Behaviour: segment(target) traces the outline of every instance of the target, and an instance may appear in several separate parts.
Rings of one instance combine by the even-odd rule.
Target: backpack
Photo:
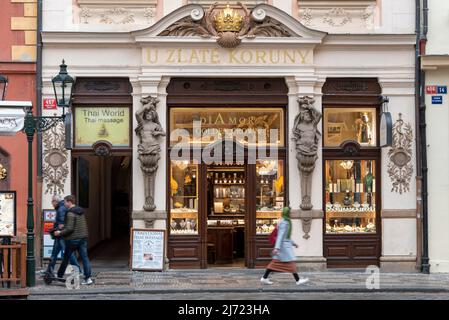
[[[274,230],[273,230],[269,236],[269,241],[272,246],[275,246],[277,238],[278,232],[278,226],[276,226]]]

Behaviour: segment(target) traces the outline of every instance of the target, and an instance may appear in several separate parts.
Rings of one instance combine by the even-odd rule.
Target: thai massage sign
[[[107,141],[115,147],[130,147],[130,116],[128,107],[81,107],[77,106],[75,109],[75,147],[91,147],[96,141]]]
[[[144,64],[153,65],[239,65],[264,65],[268,66],[277,65],[290,65],[294,66],[301,65],[309,65],[313,63],[313,53],[311,49],[285,48],[264,48],[238,48],[234,49],[214,48],[147,48],[143,50],[143,60]]]

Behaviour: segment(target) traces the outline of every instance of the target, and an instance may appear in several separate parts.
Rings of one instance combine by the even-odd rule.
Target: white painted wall
[[[428,169],[429,233],[429,252],[431,272],[449,272],[449,179],[449,147],[448,143],[449,139],[449,99],[447,95],[443,95],[443,105],[435,105],[431,104],[431,95],[426,95],[426,99],[427,145]],[[449,86],[449,69],[439,69],[438,71],[426,71],[426,85],[444,85]]]
[[[430,55],[435,54],[449,54],[449,43],[447,40],[447,31],[449,27],[449,1],[443,0],[432,0],[428,1],[429,11],[428,32],[427,36],[428,40],[426,48],[426,54]]]
[[[81,13],[80,7],[75,0],[43,0],[43,30],[50,30],[119,31],[126,31],[143,29],[157,22],[157,20],[177,9],[187,2],[182,0],[159,0],[156,9],[154,3],[150,4],[155,16],[149,20],[142,20],[143,13],[138,11],[124,0],[115,4],[104,4],[95,6],[101,11],[87,13],[92,15],[90,19],[95,21],[87,24]],[[377,5],[375,9],[375,26],[368,29],[361,29],[359,19],[363,12],[352,17],[354,21],[341,27],[330,28],[332,33],[414,33],[415,26],[414,22],[415,16],[415,0],[377,0]],[[117,23],[98,23],[101,12],[122,7],[134,16],[134,22],[121,22],[126,15],[120,16],[109,14],[111,18],[115,19]],[[267,2],[299,19],[297,0],[272,0]],[[440,21],[434,23],[449,23],[444,20],[446,9],[449,5],[446,0],[432,0],[429,5],[431,11],[438,12]],[[318,22],[309,27],[328,32],[330,26],[320,22],[322,17],[319,15]],[[430,32],[429,36],[438,38],[441,45],[445,47],[444,33],[437,35]],[[340,5],[334,1],[329,1],[329,7],[326,12]],[[335,20],[339,23],[342,18],[337,16]],[[347,2],[342,6],[351,9]],[[298,6],[301,7],[301,0]]]
[[[376,33],[397,33],[399,34],[404,33],[413,34],[415,31],[415,0],[380,0],[381,20],[380,27],[376,28]]]
[[[382,224],[382,232],[383,236],[382,249],[382,256],[395,256],[410,257],[412,258],[416,256],[416,219],[400,219],[394,218],[392,219],[383,219]]]

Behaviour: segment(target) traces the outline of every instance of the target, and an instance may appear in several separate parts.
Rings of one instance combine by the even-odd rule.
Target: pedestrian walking
[[[296,284],[299,285],[307,282],[308,278],[300,278],[298,274],[293,250],[293,246],[298,247],[298,245],[291,239],[292,225],[290,217],[290,207],[284,207],[282,211],[282,218],[278,225],[278,231],[275,246],[272,252],[272,260],[267,267],[264,276],[259,280],[264,284],[274,284],[268,277],[271,272],[285,272],[292,273],[296,281]]]
[[[87,243],[88,233],[87,224],[84,211],[81,207],[75,205],[75,198],[72,194],[64,198],[64,205],[68,210],[66,218],[66,223],[63,229],[55,232],[55,236],[62,236],[66,242],[66,249],[61,266],[60,267],[57,274],[59,278],[62,278],[69,261],[70,255],[74,252],[78,252],[81,258],[83,264],[84,278],[82,284],[89,285],[93,283],[91,276],[91,268],[87,251]]]
[[[54,235],[54,231],[62,230],[64,226],[67,212],[67,209],[64,205],[64,201],[61,196],[55,194],[52,198],[52,204],[56,211],[56,217],[52,232]],[[54,242],[50,260],[49,264],[46,271],[53,275],[54,270],[57,260],[60,251],[63,257],[65,250],[65,240],[61,237],[54,237]],[[81,268],[77,260],[75,252],[70,257],[70,263],[74,268],[78,268],[78,269],[81,274]]]

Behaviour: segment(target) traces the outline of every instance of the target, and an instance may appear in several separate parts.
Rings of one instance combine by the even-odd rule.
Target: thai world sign
[[[82,148],[90,147],[96,142],[101,140],[110,142],[113,147],[130,147],[130,115],[128,107],[77,107],[75,109],[75,119],[74,123],[75,127],[75,147]]]

